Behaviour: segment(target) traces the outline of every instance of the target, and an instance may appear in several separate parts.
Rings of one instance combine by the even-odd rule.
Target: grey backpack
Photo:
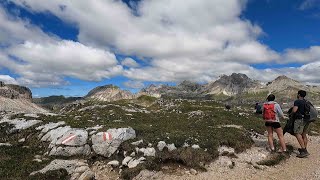
[[[311,122],[312,122],[316,121],[318,116],[318,112],[316,108],[315,110],[315,108],[310,101],[306,101],[305,105],[304,120]]]

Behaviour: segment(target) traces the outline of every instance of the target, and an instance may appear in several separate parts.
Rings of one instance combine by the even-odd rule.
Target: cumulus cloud
[[[127,81],[123,83],[124,86],[128,88],[135,89],[140,89],[144,87],[145,86],[143,82],[139,81]]]
[[[114,54],[104,49],[97,48],[82,44],[82,43],[60,39],[54,36],[50,36],[46,34],[40,29],[23,20],[11,16],[6,13],[0,5],[0,44],[6,48],[0,48],[0,67],[5,67],[9,69],[20,76],[20,77],[16,79],[19,84],[37,86],[56,86],[68,84],[64,79],[64,77],[71,77],[89,81],[99,81],[105,78],[110,78],[122,73],[122,66],[118,64],[118,62]]]
[[[32,76],[35,72],[53,75],[60,74],[66,76],[70,76],[86,80],[97,80],[123,73],[127,77],[136,81],[155,81],[164,82],[188,80],[203,82],[214,80],[222,74],[230,74],[234,72],[239,72],[247,74],[252,78],[267,81],[281,74],[292,75],[300,80],[316,81],[317,74],[309,69],[319,61],[319,47],[315,46],[307,49],[288,49],[282,54],[271,49],[266,45],[258,41],[259,37],[264,34],[263,30],[257,25],[240,17],[246,5],[247,0],[174,0],[141,0],[135,7],[135,12],[121,1],[97,0],[93,1],[81,0],[71,0],[67,1],[51,0],[45,3],[41,3],[37,0],[10,0],[22,7],[34,12],[50,12],[65,21],[75,23],[79,29],[78,39],[79,43],[66,41],[43,43],[34,42],[30,41],[10,48],[8,53],[26,62],[27,66],[21,63],[16,67],[22,67],[27,69],[24,77]],[[138,66],[134,60],[128,59],[121,62],[123,66],[130,67],[124,71],[109,52],[102,50],[111,46],[114,52],[122,55],[146,58],[146,66]],[[303,67],[259,70],[250,66],[250,64],[267,63],[289,63],[298,62],[305,64]],[[85,51],[78,54],[70,52],[72,48]],[[90,55],[96,58],[92,64],[86,58]],[[54,58],[44,57],[40,52],[45,52]],[[58,78],[54,82],[59,82],[63,76],[52,76]],[[81,59],[79,65],[73,60],[77,58]],[[41,63],[47,65],[40,71]],[[317,0],[305,0],[306,4]],[[18,64],[12,62],[12,68]],[[35,27],[32,32],[39,31]],[[313,71],[320,69],[316,66]],[[21,24],[21,20],[15,21]],[[64,52],[66,57],[61,56]]]
[[[18,84],[18,82],[12,77],[8,75],[1,75],[0,73],[0,81],[1,81],[7,84]]]
[[[131,58],[126,58],[120,63],[124,66],[131,67],[139,67],[139,65],[136,61]]]
[[[57,37],[50,37],[46,34],[39,28],[30,24],[29,22],[21,20],[21,19],[14,17],[8,15],[1,5],[0,6],[0,45],[5,46],[23,42],[26,40],[31,40],[37,42],[44,42],[51,41],[55,39],[57,39]]]
[[[12,0],[17,4],[35,11],[49,11],[64,20],[74,22],[79,25],[79,41],[85,44],[115,47],[120,53],[131,55],[137,55],[141,57],[162,58],[188,56],[211,56],[216,54],[223,54],[230,53],[224,51],[226,44],[230,45],[234,49],[252,47],[260,50],[247,53],[243,53],[238,57],[237,61],[244,61],[258,57],[255,61],[268,61],[274,58],[273,53],[264,45],[258,42],[252,43],[262,32],[261,28],[249,22],[239,18],[244,6],[245,1],[235,0],[226,1],[222,0],[202,0],[198,1],[186,0],[141,1],[137,6],[137,10],[138,16],[135,16],[127,5],[121,1],[109,1],[99,0],[92,2],[84,0],[74,0],[63,2],[57,0],[53,0],[48,3],[39,3],[35,0]],[[61,5],[65,6],[64,10],[61,10]]]
[[[311,46],[310,48],[304,49],[287,49],[284,54],[283,57],[283,63],[291,62],[308,63],[318,61],[320,61],[320,46]]]
[[[6,51],[10,56],[21,61],[3,60],[0,59],[0,63],[6,67],[13,70],[24,77],[24,84],[38,84],[44,81],[50,82],[50,85],[58,85],[62,83],[64,76],[67,76],[90,81],[99,81],[104,78],[108,78],[122,73],[122,66],[118,65],[114,54],[112,54],[106,51],[86,46],[76,42],[63,40],[55,43],[37,44],[39,43],[28,42],[15,46],[10,47]]]

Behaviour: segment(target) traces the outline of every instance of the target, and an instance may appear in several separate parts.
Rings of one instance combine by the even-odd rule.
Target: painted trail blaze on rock
[[[100,132],[92,136],[92,147],[94,151],[98,154],[106,157],[110,157],[114,152],[116,152],[121,143],[125,141],[130,139],[134,139],[136,136],[134,129],[130,128],[120,128],[116,129],[110,129],[106,131],[108,132]]]
[[[105,132],[103,132],[103,141],[109,140],[110,142],[112,140],[112,136],[111,133]]]
[[[84,130],[80,129],[70,129],[68,132],[64,133],[62,137],[58,139],[56,143],[54,144],[58,145],[63,144],[61,145],[76,146],[82,146],[86,144],[88,137],[88,132]]]
[[[66,144],[68,142],[72,140],[77,136],[72,134],[71,135],[67,137],[63,142],[62,140],[62,144]]]

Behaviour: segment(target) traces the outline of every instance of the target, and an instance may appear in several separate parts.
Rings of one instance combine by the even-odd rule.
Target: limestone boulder
[[[130,128],[120,128],[116,129],[110,129],[106,131],[108,132],[100,132],[92,136],[92,147],[94,151],[98,154],[106,157],[110,157],[114,152],[116,152],[121,143],[125,141],[130,139],[134,139],[136,136],[134,129]]]

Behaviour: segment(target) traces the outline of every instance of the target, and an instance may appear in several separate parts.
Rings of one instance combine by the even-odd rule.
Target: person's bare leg
[[[267,126],[268,138],[269,148],[270,146],[271,150],[275,150],[273,140],[273,128],[271,126]]]
[[[300,143],[301,148],[305,149],[305,144],[301,134],[295,134],[296,140],[297,138],[299,145]]]
[[[276,132],[279,139],[279,140],[281,147],[281,152],[283,152],[287,150],[286,147],[285,140],[284,139],[283,132],[282,128],[278,128],[274,130],[276,131],[274,132]]]
[[[306,133],[302,133],[302,136],[301,134],[304,144],[305,148],[307,148],[308,140],[307,134]]]

